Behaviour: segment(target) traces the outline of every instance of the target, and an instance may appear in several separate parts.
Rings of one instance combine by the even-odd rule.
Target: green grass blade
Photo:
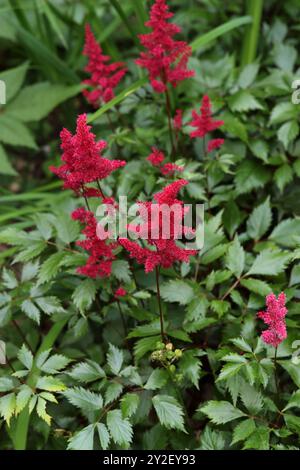
[[[142,33],[146,31],[145,23],[148,19],[145,7],[145,2],[142,0],[132,0],[132,3],[135,11],[138,22],[138,28],[140,33]]]
[[[247,5],[247,12],[250,17],[252,17],[252,24],[247,27],[244,37],[242,53],[241,65],[244,66],[252,63],[255,61],[259,36],[263,6],[263,0],[248,0]]]
[[[213,41],[217,38],[223,35],[232,30],[244,25],[251,23],[252,20],[250,16],[244,16],[242,17],[236,18],[225,23],[217,27],[205,34],[195,39],[190,45],[193,51],[195,51]]]
[[[19,27],[17,31],[17,34],[20,40],[28,49],[33,56],[36,62],[42,66],[44,65],[48,68],[49,66],[53,67],[60,77],[64,77],[68,83],[79,83],[80,79],[74,71],[72,71],[68,65],[60,59],[51,51],[39,41],[30,33],[23,28]]]
[[[122,20],[124,24],[128,30],[134,42],[137,46],[139,48],[141,48],[141,46],[137,36],[135,30],[132,26],[127,17],[123,9],[120,4],[117,0],[111,0],[111,3],[119,15]]]
[[[116,96],[110,101],[104,105],[102,107],[92,114],[88,115],[88,119],[87,122],[90,123],[94,121],[101,116],[106,112],[116,105],[120,103],[120,102],[143,86],[148,82],[148,78],[143,78],[135,82],[120,93]]]

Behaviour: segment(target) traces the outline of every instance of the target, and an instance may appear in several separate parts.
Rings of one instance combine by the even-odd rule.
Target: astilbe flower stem
[[[168,125],[169,133],[171,148],[171,158],[174,159],[175,153],[175,147],[173,135],[173,131],[171,113],[171,106],[169,93],[167,88],[165,91],[166,107],[166,109],[168,121]]]
[[[164,321],[162,308],[161,301],[160,291],[159,274],[159,268],[157,265],[155,268],[156,279],[157,295],[157,297],[159,310],[160,324],[161,336],[162,342],[165,342],[165,338],[166,336],[164,330]]]

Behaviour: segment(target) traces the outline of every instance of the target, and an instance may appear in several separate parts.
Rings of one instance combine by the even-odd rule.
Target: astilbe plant
[[[286,322],[288,296],[282,291],[276,298],[275,292],[285,289],[285,279],[278,277],[271,287],[258,276],[281,274],[291,258],[290,252],[277,250],[273,261],[275,241],[262,239],[268,233],[272,212],[268,199],[253,211],[239,236],[237,230],[248,217],[249,205],[241,196],[242,211],[237,207],[230,172],[219,165],[215,174],[207,170],[206,161],[218,165],[225,139],[216,136],[225,122],[213,114],[214,96],[203,95],[199,113],[194,108],[190,114],[179,101],[172,110],[168,87],[177,85],[195,74],[188,66],[191,49],[186,42],[173,39],[181,29],[170,21],[173,16],[164,0],[155,0],[146,25],[152,31],[139,37],[144,49],[135,63],[147,70],[156,101],[164,99],[170,142],[165,137],[166,125],[155,135],[156,141],[145,141],[138,165],[130,151],[118,145],[120,153],[126,160],[109,158],[107,141],[97,139],[88,122],[94,118],[79,114],[74,135],[67,128],[61,131],[61,165],[49,168],[75,196],[70,203],[71,211],[70,223],[81,226],[81,235],[67,234],[65,246],[61,240],[63,229],[52,240],[52,220],[47,223],[35,252],[39,257],[43,250],[57,244],[59,249],[40,266],[32,264],[22,272],[20,283],[12,274],[4,273],[4,283],[10,291],[0,302],[9,298],[31,320],[39,324],[41,313],[59,317],[35,355],[36,339],[29,339],[15,323],[24,344],[18,352],[17,365],[10,363],[13,380],[1,382],[0,413],[8,425],[16,418],[14,444],[16,448],[25,448],[30,414],[35,407],[39,417],[50,426],[52,417],[46,412],[46,402],[56,403],[61,398],[81,410],[82,417],[77,421],[75,416],[54,416],[65,429],[56,429],[68,438],[68,449],[93,448],[95,436],[101,448],[129,448],[133,441],[133,422],[145,437],[138,437],[133,446],[150,446],[196,448],[269,448],[288,438],[294,445],[299,427],[298,419],[285,412],[300,403],[298,392],[286,399],[292,389],[287,380],[279,382],[278,363],[299,383],[298,373],[288,361],[277,361],[277,356],[288,341]],[[90,75],[83,93],[89,103],[96,109],[111,100],[126,71],[123,62],[110,63],[87,24],[83,54],[89,58],[85,69]],[[196,233],[185,221],[188,210],[183,202],[199,194],[196,183],[204,180],[216,189],[206,220],[206,240],[202,251],[187,248],[182,244]],[[117,198],[125,186],[129,200],[137,204],[140,220],[128,223],[128,235],[116,238],[96,219],[95,206],[105,207],[110,216],[121,216]],[[72,368],[64,354],[48,355],[68,321],[68,329],[63,345],[64,350],[72,355],[75,348],[69,347],[73,335],[81,350],[74,353]],[[61,303],[53,295],[46,295],[53,288],[54,293],[67,290],[73,300]],[[92,341],[80,338],[80,330],[86,331],[88,321],[95,325],[91,330]],[[133,192],[132,183],[145,181],[143,172],[150,177],[146,187]],[[26,245],[18,260],[27,259],[31,247]],[[23,246],[26,232],[17,237],[16,247]],[[263,320],[267,327],[259,337],[259,321]],[[37,274],[38,284],[32,288],[27,283]],[[226,212],[216,210],[220,201],[226,203]],[[128,181],[129,168],[140,171]],[[64,266],[70,268],[66,283],[62,271]],[[266,310],[254,315],[262,306],[266,292]],[[100,121],[95,127],[101,136],[104,130]],[[201,139],[202,151],[197,151],[197,139]],[[22,287],[27,300],[19,300]],[[28,242],[36,243],[36,232]],[[286,292],[293,296],[293,287]],[[6,313],[0,310],[1,321]]]

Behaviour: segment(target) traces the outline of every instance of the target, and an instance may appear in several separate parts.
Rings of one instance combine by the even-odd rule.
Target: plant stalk
[[[159,307],[160,323],[161,336],[162,342],[165,342],[165,338],[166,336],[164,330],[164,321],[162,309],[160,292],[159,275],[159,268],[156,266],[155,270],[156,276],[157,295],[158,305]]]

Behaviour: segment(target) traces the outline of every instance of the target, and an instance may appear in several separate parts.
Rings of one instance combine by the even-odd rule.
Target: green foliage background
[[[187,264],[161,272],[161,291],[167,330],[173,349],[168,351],[160,342],[155,279],[134,264],[135,279],[126,258],[115,260],[111,280],[87,280],[76,274],[76,267],[84,263],[85,255],[74,247],[81,228],[69,218],[70,212],[81,204],[51,176],[48,166],[60,162],[59,133],[63,126],[73,130],[77,114],[90,110],[82,97],[84,24],[89,21],[105,51],[115,60],[124,60],[130,71],[119,86],[116,101],[89,115],[98,138],[109,140],[108,154],[128,160],[126,170],[107,180],[105,194],[127,195],[132,202],[150,196],[164,185],[145,159],[154,144],[170,152],[166,116],[161,96],[154,95],[145,77],[133,62],[140,50],[135,34],[143,32],[150,2],[141,0],[111,1],[0,1],[1,74],[7,85],[7,104],[0,107],[0,260],[2,275],[0,287],[0,335],[7,345],[8,365],[0,367],[0,449],[216,449],[293,449],[299,447],[300,420],[300,365],[291,361],[294,341],[299,337],[300,259],[300,165],[299,106],[291,102],[293,80],[300,78],[298,0],[237,2],[178,0],[168,2],[175,13],[174,21],[182,27],[182,37],[194,47],[190,65],[197,75],[172,91],[172,109],[184,109],[184,122],[189,122],[191,109],[198,108],[203,94],[210,94],[215,112],[224,119],[225,144],[219,158],[205,158],[201,141],[191,142],[187,134],[182,140],[182,151],[176,158],[186,167],[182,176],[190,181],[183,196],[187,202],[206,202],[205,245],[199,256]],[[284,290],[288,299],[287,338],[278,349],[279,395],[274,381],[274,351],[259,340],[261,328],[255,314],[264,307],[266,294]],[[129,293],[119,304],[113,300],[112,291],[121,283]],[[107,121],[108,111],[114,127],[113,134]]]

